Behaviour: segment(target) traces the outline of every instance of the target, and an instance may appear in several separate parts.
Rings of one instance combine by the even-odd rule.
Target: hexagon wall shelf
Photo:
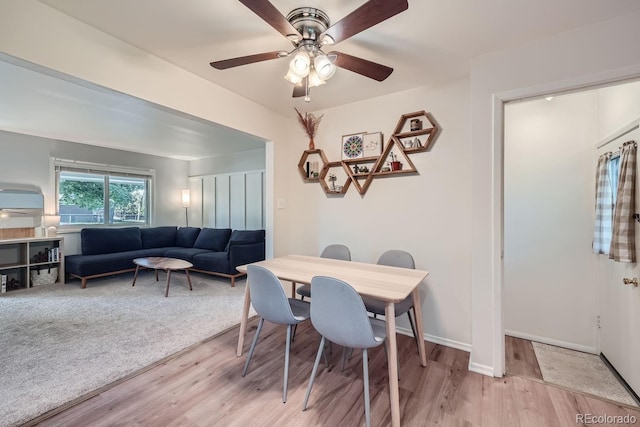
[[[398,121],[393,133],[381,155],[377,157],[362,159],[354,159],[329,162],[322,149],[305,150],[298,164],[298,169],[305,182],[319,182],[324,192],[328,195],[344,195],[352,182],[361,196],[366,193],[374,178],[419,173],[408,155],[419,152],[430,151],[441,129],[430,113],[423,111],[418,111],[413,113],[403,114]],[[348,177],[338,192],[326,181],[330,169],[341,167]],[[311,156],[319,156],[322,166],[318,177],[309,177],[305,168],[306,163]],[[402,164],[401,169],[393,169],[390,160],[392,151],[397,161]]]

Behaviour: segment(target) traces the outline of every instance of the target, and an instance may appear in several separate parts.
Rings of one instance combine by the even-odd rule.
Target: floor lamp
[[[182,205],[185,209],[185,213],[186,225],[188,228],[188,209],[190,206],[190,191],[187,189],[183,190],[182,191]]]

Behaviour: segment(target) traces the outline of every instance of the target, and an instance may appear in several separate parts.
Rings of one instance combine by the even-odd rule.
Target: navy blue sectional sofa
[[[135,271],[133,259],[144,257],[166,257],[182,259],[190,262],[194,266],[189,270],[230,278],[234,287],[236,278],[245,275],[236,270],[237,266],[265,259],[265,230],[240,230],[167,226],[147,228],[131,227],[114,229],[98,228],[86,228],[81,231],[81,254],[65,256],[65,267],[67,274],[82,280],[82,288],[85,288],[88,279],[126,272]]]

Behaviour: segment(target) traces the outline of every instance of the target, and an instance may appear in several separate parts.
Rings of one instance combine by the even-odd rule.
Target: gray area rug
[[[533,346],[544,381],[562,386],[633,406],[639,406],[600,358],[599,356],[536,342],[532,342]]]
[[[135,288],[131,286],[132,274],[126,274],[109,278],[89,280],[87,289],[80,289],[79,281],[10,292],[0,296],[0,392],[0,426],[13,426],[21,424],[63,404],[108,384],[239,323],[241,316],[246,280],[239,280],[233,289],[229,281],[204,275],[192,274],[193,291],[189,291],[185,277],[182,273],[173,274],[168,298],[164,298],[165,276],[162,272],[157,283],[152,271],[139,273]]]

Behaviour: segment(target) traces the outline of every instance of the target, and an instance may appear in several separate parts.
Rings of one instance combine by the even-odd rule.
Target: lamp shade
[[[336,68],[334,64],[331,61],[326,55],[321,54],[316,56],[314,60],[314,67],[317,73],[320,80],[326,80],[332,77],[335,72]]]
[[[310,70],[310,64],[311,60],[309,56],[306,52],[301,51],[296,54],[293,58],[290,63],[290,71],[294,74],[300,77],[304,77],[308,75]]]
[[[55,227],[59,225],[60,223],[60,215],[45,215],[43,221],[45,227]]]
[[[309,87],[316,87],[326,83],[325,82],[325,81],[321,79],[315,69],[312,69],[308,77],[308,81]]]
[[[302,81],[302,77],[301,77],[289,70],[287,74],[286,74],[284,78],[291,83],[295,85],[297,85],[301,83]]]
[[[186,208],[190,207],[190,191],[187,189],[184,190],[183,189],[181,195],[182,207]]]

